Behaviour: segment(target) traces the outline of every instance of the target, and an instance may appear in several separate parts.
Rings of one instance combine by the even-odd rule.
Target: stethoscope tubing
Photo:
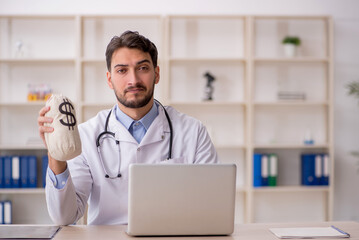
[[[122,176],[120,172],[121,164],[121,160],[120,158],[119,164],[119,168],[117,176],[111,176],[107,173],[102,156],[100,148],[100,141],[102,137],[108,134],[114,138],[115,138],[115,133],[108,130],[108,126],[110,117],[112,112],[112,108],[108,114],[106,118],[104,131],[99,134],[96,140],[96,145],[98,152],[101,164],[105,173],[105,177],[110,179],[114,179],[119,178]],[[165,108],[158,100],[154,99],[155,102],[163,108],[166,117],[169,125],[170,130],[170,134],[169,149],[167,160],[168,160],[172,158],[172,153],[173,133],[173,129],[172,122]],[[120,141],[116,140],[116,144],[119,145]]]

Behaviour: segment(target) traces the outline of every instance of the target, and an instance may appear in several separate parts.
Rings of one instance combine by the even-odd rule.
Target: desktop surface
[[[186,237],[182,236],[160,237],[149,237],[152,240],[180,240],[189,239],[202,240],[207,239],[215,240],[219,239],[248,240],[259,240],[263,239],[268,240],[278,240],[279,238],[269,231],[269,228],[282,227],[325,227],[333,225],[351,234],[350,240],[359,240],[359,222],[324,222],[306,223],[300,222],[302,223],[265,223],[243,224],[236,224],[235,229],[232,235],[226,236],[192,236]],[[126,233],[127,227],[126,225],[104,226],[98,226],[74,225],[72,226],[64,226],[55,236],[54,240],[81,239],[93,240],[104,239],[114,240],[125,239],[123,240],[136,238],[130,236]],[[147,238],[147,237],[140,237],[141,240]]]

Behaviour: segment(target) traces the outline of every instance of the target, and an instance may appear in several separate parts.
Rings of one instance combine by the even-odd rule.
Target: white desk
[[[192,237],[151,237],[150,240],[185,240],[189,239],[202,240],[206,239],[215,240],[220,239],[231,240],[229,239],[238,240],[259,240],[263,239],[268,240],[278,240],[278,238],[269,231],[269,228],[276,227],[324,227],[333,225],[351,234],[350,240],[359,240],[359,222],[318,222],[316,223],[280,223],[258,224],[242,224],[236,225],[234,233],[230,236],[218,236],[210,237],[206,236]],[[114,239],[118,240],[121,239],[135,239],[125,233],[127,226],[93,226],[78,225],[74,226],[65,226],[59,231],[53,240],[66,240],[70,239],[75,240],[93,240],[104,239],[109,240]],[[147,237],[140,237],[139,240],[148,239]]]

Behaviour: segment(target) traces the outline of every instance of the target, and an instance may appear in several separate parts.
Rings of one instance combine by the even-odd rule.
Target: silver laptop
[[[129,172],[128,227],[127,233],[132,236],[184,235],[229,235],[233,233],[234,227],[236,180],[236,164],[131,164]]]

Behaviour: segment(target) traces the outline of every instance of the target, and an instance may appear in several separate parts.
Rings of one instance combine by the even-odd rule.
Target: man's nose
[[[129,77],[128,82],[129,84],[134,85],[139,81],[138,75],[136,71],[134,70],[132,70],[129,72],[128,79]]]

